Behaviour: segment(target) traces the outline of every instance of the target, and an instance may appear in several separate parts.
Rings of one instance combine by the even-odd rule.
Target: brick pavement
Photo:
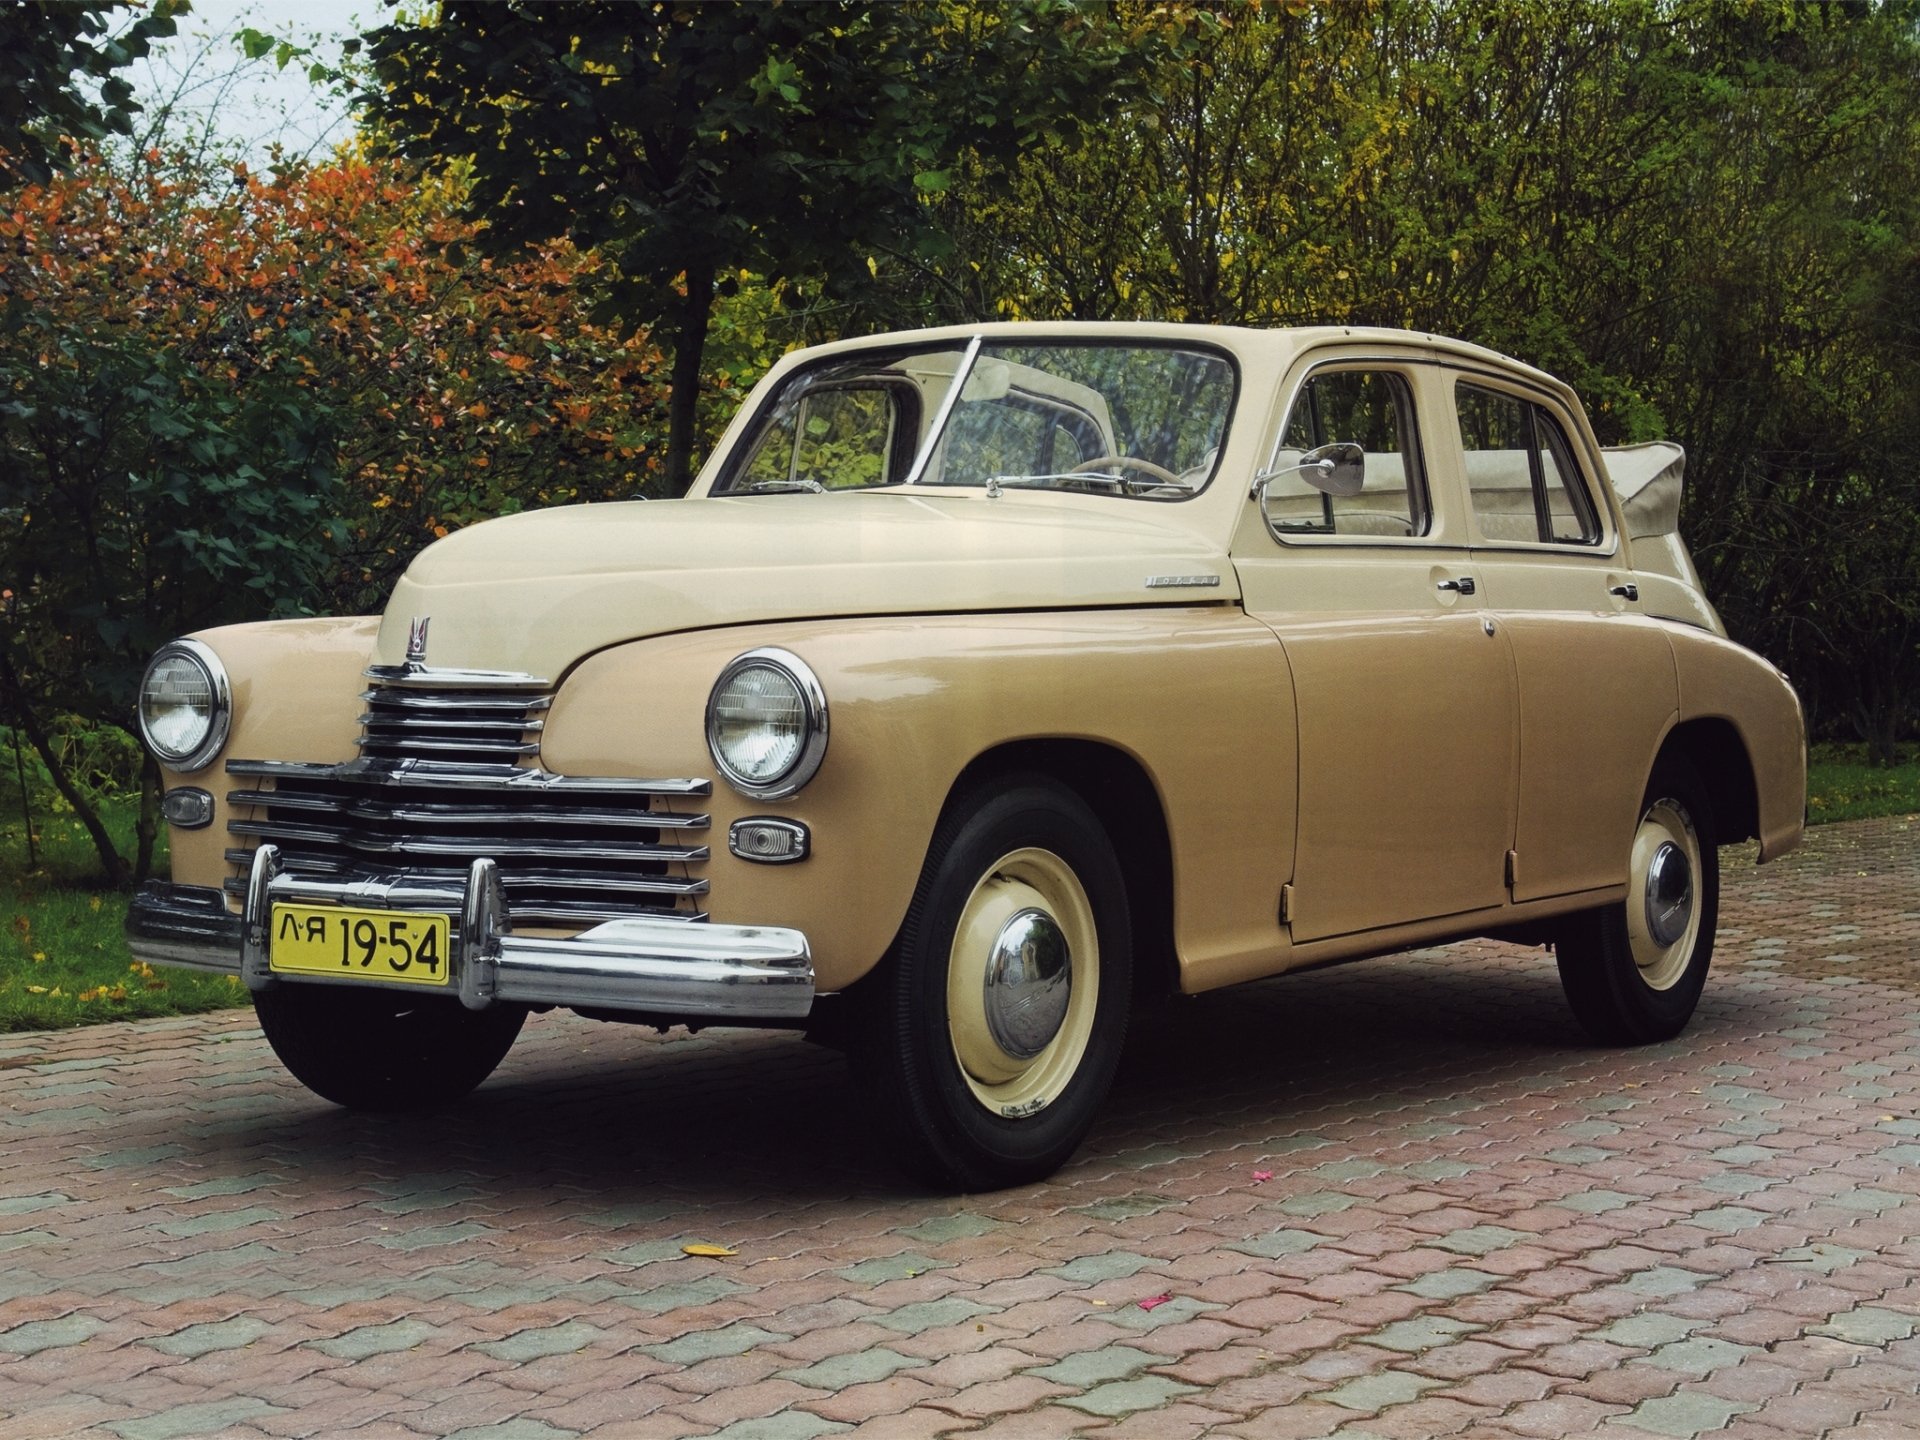
[[[492,1082],[442,1116],[374,1120],[332,1110],[283,1077],[245,1012],[0,1040],[0,1436],[486,1437],[490,1440],[858,1436],[1605,1437],[1890,1437],[1920,1434],[1920,965],[1920,818],[1827,827],[1779,866],[1729,864],[1720,955],[1699,1018],[1678,1043],[1622,1053],[1582,1045],[1543,954],[1476,942],[1169,1004],[1138,1025],[1113,1104],[1082,1155],[1050,1184],[981,1197],[909,1193],[867,1144],[838,1058],[785,1034],[657,1035],[556,1016],[537,1019]],[[734,1246],[733,1259],[685,1257],[692,1241]]]

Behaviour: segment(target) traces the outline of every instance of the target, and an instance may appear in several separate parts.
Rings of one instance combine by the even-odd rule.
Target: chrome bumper
[[[283,983],[380,985],[378,980],[279,975],[269,968],[267,936],[274,902],[341,904],[357,908],[438,911],[452,916],[455,939],[450,988],[469,1009],[482,1009],[496,1001],[622,1010],[666,1017],[798,1020],[808,1016],[815,988],[808,940],[797,930],[682,922],[648,917],[611,921],[564,940],[512,935],[503,889],[492,860],[474,860],[463,891],[406,881],[331,883],[282,873],[277,847],[263,843],[255,853],[242,914],[231,914],[219,889],[150,882],[136,894],[125,927],[131,952],[138,960],[239,975],[252,990]]]

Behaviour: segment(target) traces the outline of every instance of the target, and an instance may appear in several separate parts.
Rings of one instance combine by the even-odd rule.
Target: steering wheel
[[[1076,471],[1096,469],[1105,466],[1115,466],[1135,470],[1159,483],[1184,487],[1184,483],[1177,474],[1153,462],[1137,457],[1117,455],[1107,455],[1084,460],[1075,467]]]

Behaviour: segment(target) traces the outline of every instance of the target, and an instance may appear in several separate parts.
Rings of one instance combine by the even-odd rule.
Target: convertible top
[[[1681,446],[1672,442],[1658,441],[1629,446],[1602,448],[1609,479],[1622,504],[1630,538],[1649,538],[1677,534],[1686,456]]]

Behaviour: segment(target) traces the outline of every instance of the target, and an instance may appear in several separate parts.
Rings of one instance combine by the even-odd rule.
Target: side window
[[[1477,527],[1486,540],[1597,545],[1602,535],[1563,429],[1542,407],[1518,397],[1462,382],[1456,388],[1456,404],[1464,451],[1464,465]]]
[[[1326,443],[1357,443],[1365,452],[1365,479],[1360,493],[1350,497],[1331,497],[1312,488],[1297,471],[1276,475],[1267,485],[1267,517],[1276,530],[1287,533],[1410,537],[1428,531],[1424,478],[1421,470],[1411,393],[1403,377],[1389,372],[1354,370],[1316,371],[1301,389],[1284,429],[1282,444],[1270,468],[1281,471],[1297,463],[1303,453]]]
[[[891,388],[871,387],[825,388],[805,396],[799,404],[781,413],[760,439],[734,488],[746,490],[815,484],[827,489],[855,488],[884,484],[896,478],[892,473],[898,426],[897,401]]]

